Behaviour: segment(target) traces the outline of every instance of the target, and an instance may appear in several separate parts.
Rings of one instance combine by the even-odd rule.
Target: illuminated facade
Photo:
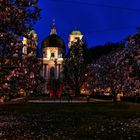
[[[25,55],[29,54],[32,55],[36,55],[36,51],[38,44],[37,42],[38,38],[38,37],[35,31],[33,30],[31,30],[28,35],[29,39],[28,39],[25,37],[23,37],[23,42],[22,40],[23,46],[22,53]]]
[[[43,40],[42,44],[43,60],[43,66],[42,75],[44,78],[46,82],[44,84],[44,93],[48,93],[50,89],[48,87],[48,83],[52,83],[52,81],[56,81],[56,80],[60,82],[61,80],[62,82],[62,77],[63,77],[62,73],[63,67],[63,61],[65,54],[65,44],[62,38],[60,38],[57,34],[56,27],[54,23],[53,25],[49,36]]]
[[[42,67],[41,74],[45,81],[43,85],[43,93],[48,94],[51,96],[58,96],[56,92],[59,91],[59,92],[61,91],[62,93],[62,88],[63,72],[63,62],[65,55],[65,44],[62,38],[57,35],[57,32],[56,27],[54,22],[51,29],[50,35],[47,37],[42,41],[41,50],[43,55],[42,60]],[[32,42],[28,42],[31,41],[23,37],[23,43],[24,45],[23,50],[23,54],[27,54],[31,53],[31,55],[35,53],[32,52],[29,52],[30,48],[29,43],[31,46],[35,46],[36,49],[37,43],[37,33],[36,35],[35,31],[31,31],[32,37]],[[78,39],[82,40],[83,35],[82,35],[80,31],[76,30],[72,31],[69,37],[69,41],[68,45],[69,49],[72,44],[73,41],[74,43]],[[54,91],[52,90],[57,87],[58,88]],[[30,44],[33,43],[35,44]],[[51,94],[53,95],[50,95]]]

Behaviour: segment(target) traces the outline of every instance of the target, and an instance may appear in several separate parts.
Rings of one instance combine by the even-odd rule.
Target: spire
[[[57,34],[56,30],[55,19],[53,19],[53,22],[50,35],[55,34]]]
[[[55,19],[52,20],[54,27],[55,25]]]

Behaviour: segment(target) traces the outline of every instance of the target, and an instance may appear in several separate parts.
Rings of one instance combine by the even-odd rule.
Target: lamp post
[[[57,79],[57,59],[56,57],[54,61],[55,65],[55,79]]]
[[[54,61],[55,69],[55,73],[53,81],[53,88],[54,96],[56,96],[57,92],[57,59],[55,57]]]

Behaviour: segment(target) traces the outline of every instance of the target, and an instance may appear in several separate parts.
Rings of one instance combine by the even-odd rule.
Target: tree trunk
[[[112,89],[113,101],[114,103],[117,102],[117,95],[114,89]]]
[[[117,101],[117,94],[113,94],[113,102],[116,103]]]
[[[78,97],[80,96],[80,88],[81,87],[77,86],[75,88],[75,96]]]

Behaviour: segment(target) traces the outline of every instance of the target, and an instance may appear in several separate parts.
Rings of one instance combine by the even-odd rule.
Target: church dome
[[[78,30],[73,30],[71,33],[71,35],[82,35],[82,33]]]
[[[43,40],[42,44],[42,48],[49,47],[58,47],[64,49],[65,49],[65,44],[62,38],[55,34],[52,34],[50,35],[46,38]]]

